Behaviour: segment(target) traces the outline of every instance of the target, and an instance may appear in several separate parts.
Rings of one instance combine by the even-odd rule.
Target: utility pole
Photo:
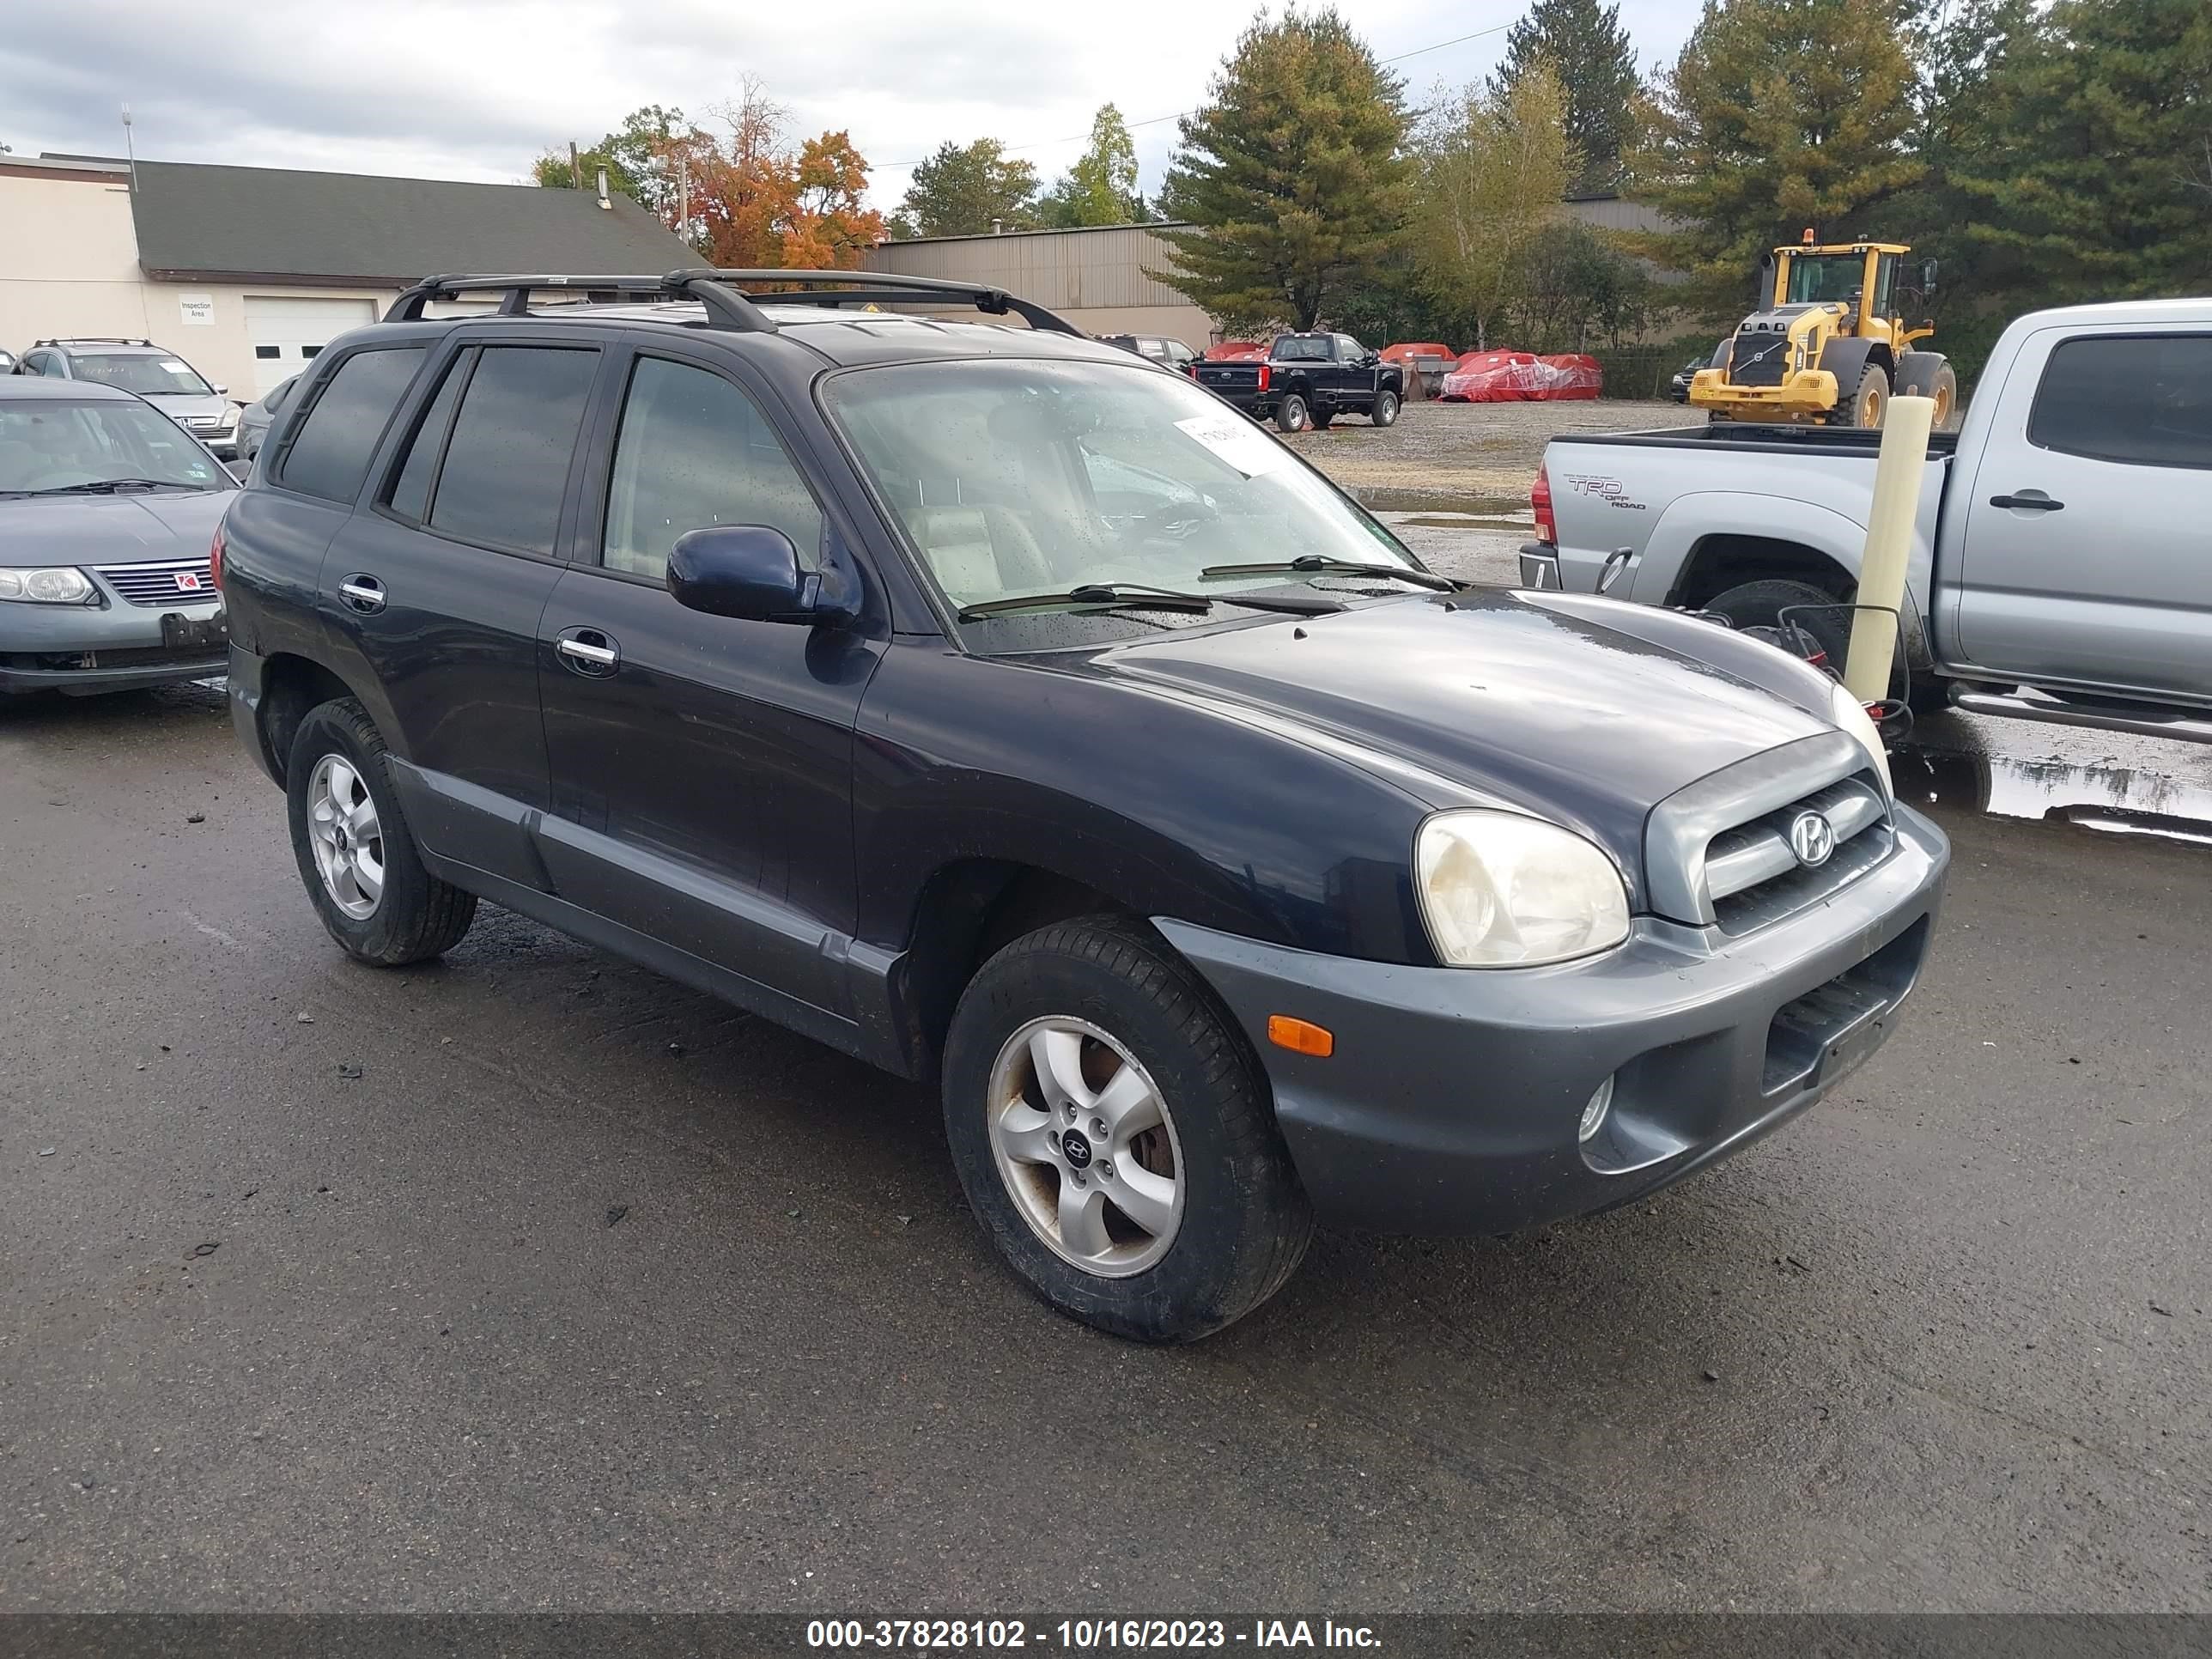
[[[679,152],[678,161],[679,180],[679,220],[677,233],[688,242],[688,230],[690,216],[690,204],[688,167],[688,156]]]
[[[572,140],[568,143],[569,158],[571,166],[571,187],[580,190],[583,187],[579,152],[577,143]]]
[[[135,159],[135,147],[132,131],[132,118],[128,104],[123,104],[121,107],[121,119],[125,133],[131,191],[135,194],[137,185]]]

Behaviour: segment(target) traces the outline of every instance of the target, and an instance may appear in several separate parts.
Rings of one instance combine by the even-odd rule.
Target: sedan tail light
[[[1547,470],[1540,464],[1531,489],[1530,499],[1538,540],[1555,545],[1559,541]]]

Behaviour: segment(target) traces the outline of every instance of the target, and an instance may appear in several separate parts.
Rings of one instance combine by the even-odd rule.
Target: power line
[[[1511,27],[1510,22],[1496,25],[1377,60],[1379,65],[1394,64],[1501,32]],[[1001,155],[1012,155],[1063,143],[1080,142],[1091,137],[1089,131],[1065,137],[1001,147]],[[1183,111],[1125,124],[1130,131],[1178,119],[1194,112]],[[908,170],[921,164],[917,161],[874,164],[871,172]]]

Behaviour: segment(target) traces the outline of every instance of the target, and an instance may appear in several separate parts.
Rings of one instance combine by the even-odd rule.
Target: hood
[[[186,495],[181,492],[0,499],[0,566],[85,565],[167,560],[207,556],[214,533],[235,492],[226,489]]]
[[[1833,729],[1821,714],[1690,653],[1711,624],[1686,623],[1679,643],[1621,630],[1589,614],[1573,614],[1500,593],[1408,597],[1333,615],[1220,629],[1189,630],[1105,648],[1085,659],[1082,670],[1243,708],[1315,734],[1435,806],[1489,804],[1515,807],[1563,823],[1609,848],[1626,871],[1641,872],[1644,821],[1655,804],[1711,772],[1787,743]],[[1731,637],[1714,651],[1757,645]],[[1632,609],[1599,601],[1599,611]]]

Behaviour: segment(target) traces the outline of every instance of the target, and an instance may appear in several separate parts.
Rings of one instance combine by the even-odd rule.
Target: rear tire
[[[1118,1336],[1153,1343],[1191,1341],[1224,1327],[1267,1301],[1292,1273],[1311,1238],[1312,1217],[1273,1113],[1270,1091],[1256,1055],[1196,974],[1146,927],[1119,917],[1095,916],[1052,925],[1013,941],[984,964],[963,992],[948,1033],[943,1068],[945,1126],[954,1164],[974,1212],[1000,1255],[1033,1292],[1061,1313]]]
[[[1371,424],[1377,428],[1388,428],[1394,425],[1400,411],[1400,400],[1395,393],[1385,390],[1377,392],[1370,410],[1370,416]]]
[[[1311,409],[1304,395],[1293,392],[1285,395],[1276,406],[1274,419],[1279,429],[1286,434],[1307,430],[1312,422]]]
[[[398,967],[434,957],[458,944],[473,922],[477,896],[431,876],[422,862],[392,781],[384,741],[362,703],[349,697],[321,704],[305,715],[291,744],[286,771],[290,830],[301,876],[328,933],[353,957],[377,967]]]

